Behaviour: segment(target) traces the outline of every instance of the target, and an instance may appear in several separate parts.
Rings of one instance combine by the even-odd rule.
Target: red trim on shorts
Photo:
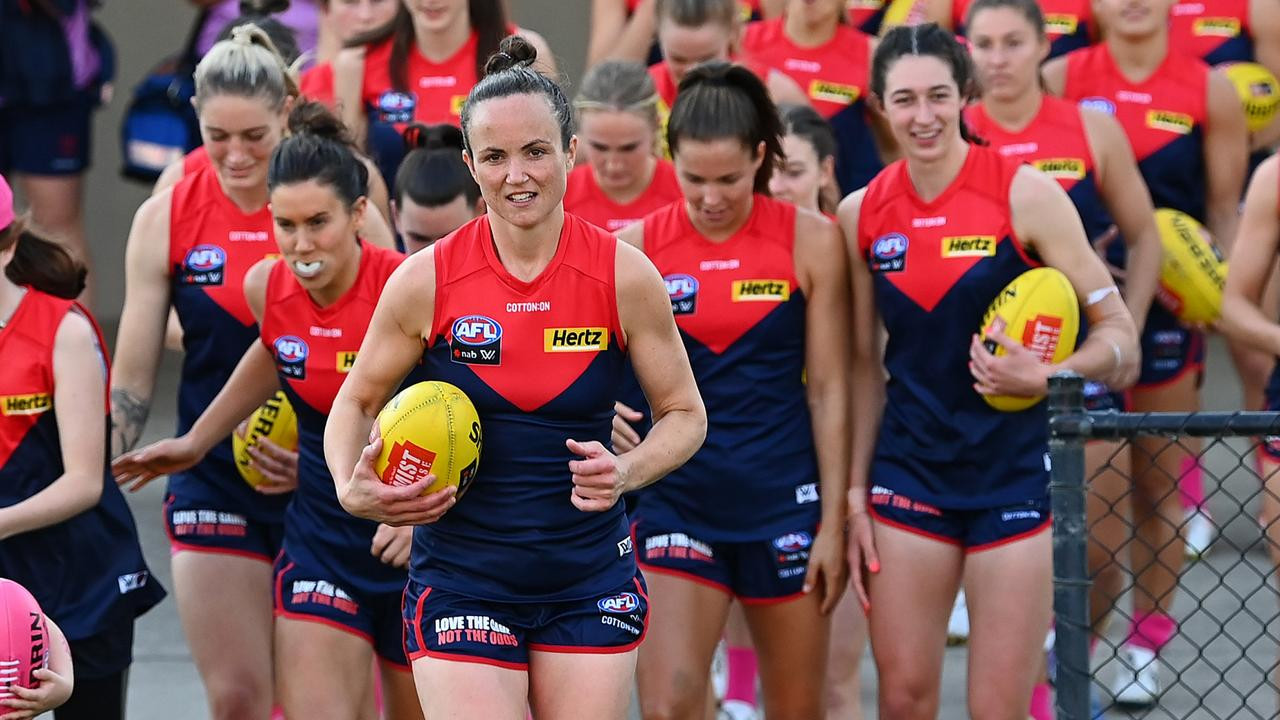
[[[989,543],[965,548],[966,554],[969,554],[994,549],[1004,545],[1010,544],[1029,537],[1038,534],[1048,528],[1052,523],[1052,517],[1051,515],[1036,527],[1022,533]]]
[[[528,663],[515,663],[474,656],[441,652],[423,649],[411,655],[410,660],[415,661],[424,657],[452,662],[460,662],[487,665],[512,670],[528,672]]]
[[[709,587],[722,592],[732,597],[734,594],[729,587],[714,581],[699,576],[692,573],[674,569],[664,568],[637,561],[637,566],[644,572],[652,572],[658,574],[662,574],[686,580]]]
[[[751,605],[755,606],[780,604],[800,599],[808,594],[802,591],[783,596],[762,598],[741,596],[740,594],[735,598],[744,605]]]
[[[527,647],[530,651],[535,651],[562,654],[621,654],[633,650],[639,646],[647,633],[648,623],[646,618],[645,625],[640,636],[632,642],[621,646],[567,646],[529,643]]]
[[[1130,393],[1154,390],[1167,386],[1179,381],[1189,372],[1200,373],[1196,383],[1196,389],[1199,390],[1203,383],[1203,374],[1207,358],[1203,358],[1197,361],[1190,360],[1172,377],[1157,382],[1145,383],[1136,383],[1133,387],[1126,391],[1126,402],[1131,401]],[[1196,333],[1193,336],[1194,340],[1189,353],[1192,357],[1199,353],[1207,353],[1207,349],[1203,335],[1196,331],[1187,331]]]
[[[373,646],[374,644],[372,636],[328,618],[293,612],[277,608],[273,613],[276,617],[280,617],[301,622],[305,622],[328,626],[335,629],[363,639]],[[374,647],[375,653],[379,658],[383,657],[376,652],[376,647]]]
[[[417,652],[411,654],[406,651],[406,657],[411,661],[415,659],[425,652],[426,645],[424,637],[421,630],[421,626],[424,602],[433,589],[428,586],[420,596],[415,606],[413,626],[418,648]]]
[[[878,512],[874,505],[868,505],[871,514],[875,516],[876,520],[896,529],[928,539],[962,548],[963,544],[957,539],[929,532],[885,517]]]

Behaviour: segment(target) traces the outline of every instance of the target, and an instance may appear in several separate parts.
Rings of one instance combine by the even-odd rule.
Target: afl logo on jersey
[[[220,247],[214,245],[203,244],[195,246],[188,251],[184,260],[181,279],[183,284],[192,285],[218,286],[223,284],[225,274],[226,252]]]
[[[467,315],[459,318],[453,323],[449,345],[451,360],[456,363],[482,365],[501,365],[501,340],[503,332],[502,327],[495,321],[487,316],[477,315]]]
[[[413,94],[390,90],[383,93],[378,97],[375,107],[378,121],[389,123],[407,123],[413,121],[417,100]]]
[[[909,243],[908,237],[900,233],[889,233],[878,238],[872,243],[869,259],[869,269],[873,272],[901,272],[905,267],[905,257]]]
[[[625,592],[617,595],[604,598],[598,601],[597,605],[602,612],[614,614],[627,614],[636,612],[640,606],[639,598],[633,593]]]
[[[1083,98],[1079,101],[1079,106],[1082,108],[1112,115],[1116,113],[1116,106],[1112,101],[1106,98],[1094,96]]]
[[[791,532],[774,539],[772,543],[776,550],[785,553],[792,553],[808,549],[812,543],[812,538],[808,533],[802,532]]]
[[[672,306],[673,314],[678,315],[693,314],[696,310],[699,282],[697,278],[686,274],[672,274],[663,277]]]
[[[308,347],[306,342],[297,336],[287,335],[278,338],[273,342],[278,371],[285,376],[297,379],[306,379],[305,361],[308,355]]]

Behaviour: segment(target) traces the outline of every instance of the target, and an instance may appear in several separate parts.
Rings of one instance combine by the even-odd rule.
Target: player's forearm
[[[633,450],[625,454],[628,467],[625,491],[629,492],[656,482],[688,461],[701,446],[705,438],[707,423],[705,411],[700,399],[686,407],[654,413],[655,422],[643,441]]]

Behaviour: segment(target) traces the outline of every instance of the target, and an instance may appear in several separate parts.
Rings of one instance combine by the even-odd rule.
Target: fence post
[[[1088,609],[1089,579],[1086,556],[1088,532],[1086,514],[1084,474],[1085,470],[1084,445],[1088,431],[1088,419],[1084,407],[1083,394],[1084,380],[1078,373],[1063,371],[1050,377],[1048,402],[1049,418],[1050,485],[1053,520],[1053,546],[1056,677],[1056,717],[1060,720],[1089,720],[1089,703],[1091,678],[1089,653],[1090,627]]]

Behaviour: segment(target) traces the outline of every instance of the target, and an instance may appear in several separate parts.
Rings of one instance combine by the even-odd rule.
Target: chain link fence
[[[1264,523],[1262,517],[1280,515],[1280,458],[1258,465],[1258,451],[1268,436],[1280,436],[1280,413],[1260,412],[1145,413],[1090,412],[1085,410],[1082,378],[1063,373],[1051,380],[1050,411],[1051,482],[1054,522],[1055,640],[1052,663],[1058,720],[1133,718],[1278,718],[1277,654],[1280,648],[1280,582],[1272,559],[1280,556],[1280,522]],[[1179,488],[1181,478],[1200,472],[1204,499]]]

